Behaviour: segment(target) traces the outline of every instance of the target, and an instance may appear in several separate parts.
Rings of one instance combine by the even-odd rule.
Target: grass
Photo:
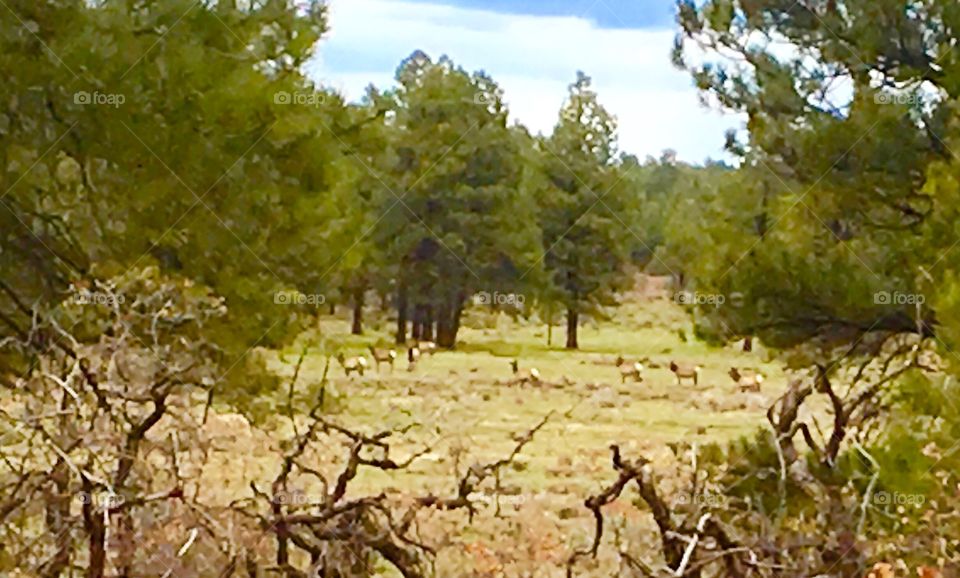
[[[505,458],[515,446],[514,435],[524,433],[549,414],[550,420],[503,476],[503,517],[481,516],[469,527],[462,512],[436,513],[424,534],[459,547],[446,549],[437,564],[440,575],[561,575],[562,562],[574,547],[582,547],[592,534],[592,518],[581,502],[613,479],[608,445],[618,443],[629,458],[641,453],[655,462],[672,460],[670,445],[676,441],[722,442],[755,432],[763,424],[766,407],[785,390],[786,379],[780,367],[765,361],[762,349],[746,354],[736,347],[714,348],[681,335],[693,335],[685,311],[668,300],[627,302],[614,320],[584,326],[580,335],[580,351],[564,351],[562,330],[555,329],[553,346],[547,346],[546,327],[474,310],[466,315],[457,350],[424,357],[414,371],[408,371],[404,350],[399,348],[395,371],[370,369],[364,377],[347,377],[336,361],[331,362],[329,387],[338,399],[336,421],[368,433],[396,427],[413,426],[391,444],[392,455],[397,462],[427,446],[431,449],[407,470],[388,473],[363,468],[351,488],[351,494],[387,492],[398,497],[428,494],[452,495],[458,472],[472,464]],[[259,432],[254,439],[236,439],[222,456],[224,468],[239,474],[223,484],[224,494],[242,494],[250,478],[267,483],[277,466],[261,448],[275,443],[275,436]],[[390,344],[392,327],[386,320],[375,320],[362,336],[351,336],[346,317],[326,316],[318,327],[326,342],[349,355],[368,354],[366,346]],[[654,535],[649,520],[629,498],[607,507],[613,520],[633,520],[634,541],[650,541]],[[762,394],[741,393],[726,373],[731,366],[757,368],[767,376]],[[623,383],[613,361],[619,354],[629,359],[649,358],[642,383]],[[703,365],[699,386],[677,384],[668,367],[671,359]],[[328,356],[315,350],[305,358],[299,377],[304,386],[320,382]],[[511,385],[513,358],[524,368],[537,367],[547,385]],[[268,353],[276,372],[290,376],[300,349]],[[319,448],[325,467],[337,472],[347,451],[342,446]],[[602,558],[582,575],[609,575],[612,558]],[[499,568],[491,573],[459,571],[465,566]],[[661,479],[662,490],[669,494],[681,481]]]
[[[779,367],[764,360],[762,352],[744,353],[735,347],[712,348],[693,340],[683,341],[679,331],[692,335],[685,312],[668,300],[628,303],[619,319],[585,326],[580,335],[580,351],[562,350],[563,332],[555,329],[553,346],[547,346],[545,326],[477,312],[468,314],[457,350],[426,357],[409,373],[403,349],[399,349],[396,369],[347,378],[335,361],[331,367],[331,385],[344,400],[340,421],[365,431],[415,424],[395,450],[399,459],[426,445],[433,449],[403,474],[366,471],[358,480],[359,486],[374,492],[389,488],[404,494],[449,493],[453,490],[455,464],[492,461],[508,455],[514,445],[513,436],[526,431],[550,413],[550,422],[525,449],[516,468],[503,480],[549,508],[578,507],[584,497],[611,479],[608,445],[618,442],[628,455],[641,452],[650,457],[667,456],[670,441],[725,441],[753,432],[762,425],[766,408],[783,390],[787,381]],[[333,336],[348,356],[364,354],[368,345],[390,343],[390,327],[385,321],[362,336],[348,336],[348,319],[326,316],[319,324],[325,336]],[[758,368],[768,377],[761,394],[740,393],[726,372],[732,366]],[[621,383],[619,372],[611,362],[618,354],[630,359],[649,358],[642,383]],[[696,362],[704,367],[698,386],[677,384],[668,366],[671,359]],[[523,368],[537,367],[548,386],[510,385],[510,361],[516,357]],[[301,373],[305,380],[319,379],[327,358],[317,353],[306,358]],[[276,365],[278,371],[289,374],[295,354],[288,351]],[[581,507],[581,522],[589,521]]]

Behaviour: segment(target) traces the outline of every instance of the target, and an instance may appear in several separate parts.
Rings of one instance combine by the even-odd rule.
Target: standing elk
[[[540,372],[535,368],[534,368],[520,370],[518,360],[514,359],[510,363],[514,378],[512,383],[521,385],[529,383],[532,384],[539,384],[541,380]]]
[[[344,369],[346,376],[350,376],[354,372],[358,373],[362,377],[368,365],[366,358],[362,356],[351,357],[347,358],[342,353],[338,353],[337,359]]]
[[[397,355],[396,351],[392,349],[380,349],[370,345],[369,350],[377,367],[377,371],[380,372],[380,363],[385,363],[389,364],[392,373],[394,369],[394,365]]]
[[[437,350],[437,344],[432,341],[421,341],[416,343],[416,347],[420,352],[422,354],[431,355],[431,356],[435,354]]]
[[[408,366],[407,370],[411,372],[415,370],[417,363],[420,359],[421,355],[419,348],[415,346],[412,346],[408,348],[407,354]]]
[[[763,375],[754,370],[739,370],[735,367],[731,367],[728,373],[733,380],[738,384],[741,392],[760,392],[762,383],[765,379]]]
[[[640,362],[627,362],[620,357],[618,357],[618,364],[617,364],[620,374],[622,384],[626,383],[627,379],[631,379],[635,382],[639,382],[643,380],[642,374],[644,367]]]
[[[692,379],[694,386],[698,385],[699,375],[702,367],[698,365],[686,363],[679,364],[675,361],[671,361],[669,366],[671,371],[676,375],[677,385],[680,385],[682,379]]]

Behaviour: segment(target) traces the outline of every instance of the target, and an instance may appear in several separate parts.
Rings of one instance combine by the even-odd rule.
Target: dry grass
[[[344,402],[338,421],[366,431],[414,425],[394,448],[399,459],[427,445],[433,449],[402,473],[365,472],[358,478],[354,491],[389,492],[398,495],[451,494],[457,474],[471,464],[505,457],[515,444],[512,436],[535,425],[545,414],[553,413],[550,421],[503,478],[506,495],[500,497],[502,517],[496,517],[493,495],[487,513],[468,529],[463,513],[438,515],[424,533],[456,545],[440,557],[441,566],[474,568],[476,576],[489,575],[479,570],[488,566],[511,575],[554,576],[572,546],[584,544],[592,529],[592,519],[582,505],[584,497],[611,479],[608,445],[618,442],[628,455],[639,451],[656,461],[670,459],[670,441],[724,441],[753,432],[762,425],[765,410],[787,385],[782,370],[764,360],[762,350],[744,354],[737,348],[714,348],[682,339],[679,329],[692,336],[682,309],[666,300],[630,305],[617,323],[605,322],[583,328],[580,352],[563,351],[561,331],[554,331],[554,347],[547,347],[545,327],[477,313],[468,317],[458,350],[424,358],[411,373],[401,350],[395,372],[370,370],[364,377],[347,378],[333,361],[331,387]],[[330,317],[320,321],[324,336],[334,336],[347,355],[364,353],[368,344],[389,342],[388,325],[359,338],[347,335],[347,319]],[[768,377],[761,394],[741,393],[726,372],[733,366],[758,368]],[[258,461],[256,448],[239,439],[233,468],[258,477],[273,469]],[[667,366],[671,359],[696,362],[704,367],[699,386],[677,386]],[[642,383],[620,383],[620,373],[611,362],[618,354],[630,359],[649,358]],[[514,357],[524,368],[537,367],[546,383],[537,387],[508,385]],[[327,358],[319,353],[307,356],[300,374],[304,381],[319,380]],[[632,504],[613,505],[613,520],[646,520],[645,516]],[[289,375],[296,356],[292,351],[275,356],[276,371]],[[330,466],[335,466],[344,449],[330,448]],[[644,533],[647,523],[632,523],[634,533]],[[645,543],[652,534],[633,537]],[[612,562],[600,560],[598,570]],[[671,479],[662,481],[669,492]]]

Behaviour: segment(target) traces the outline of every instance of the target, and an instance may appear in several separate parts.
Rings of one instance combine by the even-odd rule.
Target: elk
[[[337,357],[339,363],[343,366],[346,376],[350,376],[354,372],[358,373],[362,377],[368,365],[366,358],[362,356],[351,357],[347,358],[340,352]]]
[[[627,379],[631,379],[635,382],[639,382],[642,381],[642,373],[644,368],[642,364],[638,362],[631,363],[627,362],[620,357],[618,357],[618,367],[621,377],[621,384],[626,383]]]
[[[760,392],[762,383],[765,379],[763,375],[754,370],[739,370],[735,367],[731,367],[728,373],[733,380],[738,384],[741,392]]]
[[[408,347],[407,355],[408,365],[408,371],[413,371],[416,367],[416,365],[421,355],[419,348],[415,346]]]
[[[424,341],[416,343],[416,347],[420,352],[422,354],[434,355],[437,350],[437,344],[432,341]]]
[[[671,360],[669,368],[676,375],[677,385],[680,385],[682,379],[692,379],[694,385],[698,385],[699,374],[702,368],[698,365],[686,363],[679,364]]]
[[[395,362],[397,355],[396,351],[392,349],[380,349],[370,345],[369,350],[377,367],[377,371],[380,372],[380,363],[388,363],[391,368],[391,374],[393,371]]]
[[[518,360],[514,359],[510,363],[514,377],[513,384],[525,384],[527,383],[536,384],[540,383],[541,377],[539,371],[535,368],[520,370]]]

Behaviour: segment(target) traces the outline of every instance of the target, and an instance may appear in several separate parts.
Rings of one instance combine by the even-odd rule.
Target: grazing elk
[[[521,385],[529,383],[532,384],[539,384],[541,380],[540,372],[535,368],[520,370],[518,360],[514,359],[510,363],[514,377],[512,384],[517,384]]]
[[[396,359],[397,355],[396,351],[392,349],[380,349],[370,345],[369,350],[377,367],[377,371],[379,372],[381,363],[388,363],[393,373],[394,363]]]
[[[682,379],[691,379],[694,385],[698,385],[699,375],[702,368],[698,365],[686,363],[679,364],[675,361],[671,361],[669,366],[671,371],[676,375],[677,385],[680,385]]]
[[[341,353],[336,357],[344,369],[346,376],[350,376],[354,372],[358,373],[362,377],[368,365],[366,358],[362,356],[352,357],[347,358]]]
[[[638,362],[631,363],[627,362],[618,356],[618,367],[621,377],[621,384],[626,383],[627,379],[631,379],[635,382],[643,381],[642,374],[644,368],[642,364]]]
[[[430,355],[434,355],[437,350],[437,344],[432,341],[422,341],[416,343],[416,347],[421,354]]]
[[[763,375],[754,370],[739,370],[735,367],[731,367],[728,373],[733,380],[738,384],[741,392],[760,392],[762,383],[765,379]]]

